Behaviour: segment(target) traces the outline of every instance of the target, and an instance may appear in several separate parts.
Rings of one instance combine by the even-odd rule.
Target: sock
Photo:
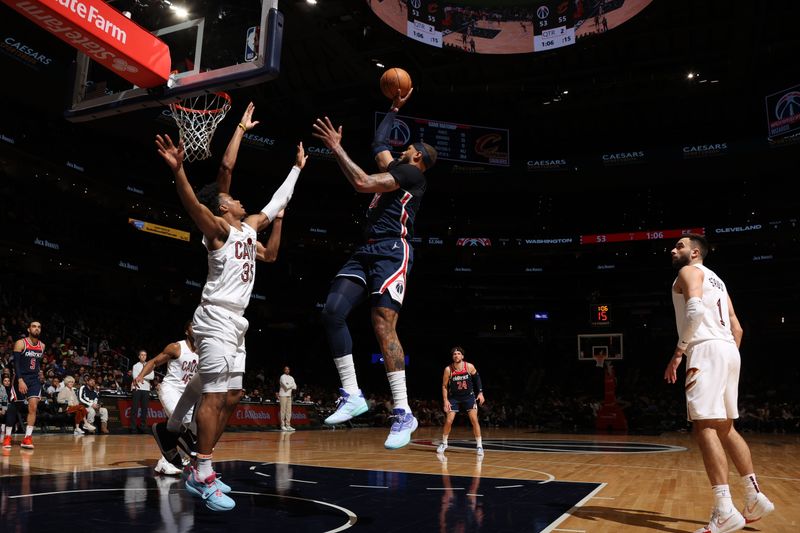
[[[5,435],[7,436],[11,436],[13,430],[13,426],[6,426],[5,429]]]
[[[476,439],[476,443],[477,447],[482,447],[482,437],[477,437]]]
[[[448,444],[448,435],[443,435],[442,439],[442,443],[446,445]]]
[[[334,358],[334,362],[338,371],[343,389],[349,394],[358,393],[359,391],[354,363],[352,353],[341,357]]]
[[[195,374],[183,392],[174,410],[167,421],[167,430],[174,433],[179,433],[183,420],[190,408],[196,404],[202,395],[202,381],[198,372]]]
[[[27,425],[26,428],[25,437],[29,437],[33,435],[32,434],[34,427],[29,425]]]
[[[741,477],[742,481],[745,487],[746,494],[746,498],[748,501],[756,499],[757,494],[761,492],[755,475],[756,474],[752,473]]]
[[[403,409],[409,414],[411,411],[408,401],[406,386],[406,379],[405,370],[400,371],[388,372],[387,374],[393,398],[394,406],[395,409]]]
[[[733,508],[732,498],[730,492],[729,485],[725,484],[726,485],[716,485],[712,487],[715,499],[716,508],[722,512],[726,512]]]
[[[212,455],[210,454],[207,455],[199,454],[197,456],[197,471],[199,479],[204,481],[205,480],[214,473],[212,463]]]

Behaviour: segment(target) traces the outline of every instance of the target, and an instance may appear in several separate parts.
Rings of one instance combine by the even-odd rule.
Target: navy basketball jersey
[[[23,339],[24,343],[24,349],[16,364],[15,372],[18,377],[37,377],[41,368],[41,364],[44,347],[42,342],[38,340],[35,345],[30,343],[27,337]]]
[[[375,193],[367,213],[367,220],[366,237],[371,240],[397,238],[410,239],[413,235],[413,229],[414,221],[426,188],[426,180],[424,174],[415,166],[395,160],[389,164],[388,171],[396,180],[400,188],[394,191],[383,193]]]
[[[472,376],[469,374],[467,362],[463,360],[463,366],[460,371],[456,370],[454,365],[450,364],[450,374],[448,390],[449,396],[453,397],[458,396],[462,397],[467,396],[471,396],[474,394]]]

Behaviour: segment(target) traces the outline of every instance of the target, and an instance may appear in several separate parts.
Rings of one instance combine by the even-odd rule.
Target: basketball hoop
[[[190,161],[203,160],[211,156],[210,145],[217,126],[226,115],[231,106],[231,98],[226,92],[217,92],[184,99],[177,103],[170,104],[170,109],[179,129],[180,139],[184,142],[186,160]]]
[[[593,354],[593,359],[595,360],[597,368],[598,367],[603,367],[604,363],[607,358],[607,354],[603,353],[595,353],[597,354]]]

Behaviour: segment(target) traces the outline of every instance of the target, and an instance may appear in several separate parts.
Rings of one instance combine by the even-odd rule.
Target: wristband
[[[238,127],[242,129],[243,132],[247,132],[247,129],[244,124],[240,122],[238,125]]]

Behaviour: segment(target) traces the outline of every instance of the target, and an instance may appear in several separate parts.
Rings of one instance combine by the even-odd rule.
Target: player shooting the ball
[[[339,424],[366,412],[368,407],[357,381],[353,358],[352,340],[346,321],[351,310],[369,297],[373,329],[383,355],[394,404],[393,414],[394,422],[385,444],[385,448],[394,449],[407,445],[418,424],[410,409],[407,395],[404,352],[396,332],[396,324],[406,291],[407,278],[413,262],[413,249],[408,241],[412,238],[415,217],[426,188],[425,172],[435,165],[437,153],[433,147],[423,142],[411,143],[396,160],[392,157],[389,138],[398,111],[406,103],[413,90],[402,96],[399,88],[390,110],[378,127],[372,146],[380,173],[368,174],[351,159],[342,147],[342,127],[335,128],[328,117],[318,118],[313,126],[313,135],[321,140],[333,153],[343,173],[357,192],[374,193],[367,212],[366,243],[358,248],[335,276],[322,313],[323,322],[341,382],[341,397],[337,410],[325,420],[326,424]]]

